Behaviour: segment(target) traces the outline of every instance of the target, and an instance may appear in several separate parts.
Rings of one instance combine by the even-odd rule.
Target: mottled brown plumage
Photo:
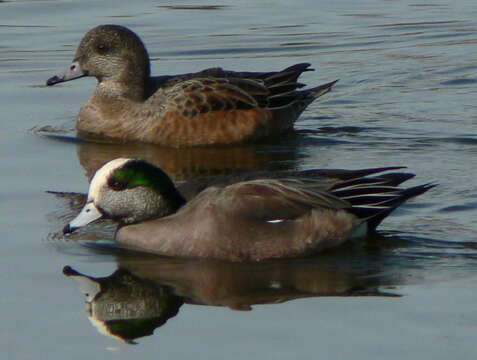
[[[80,42],[72,64],[65,72],[48,80],[46,85],[51,85],[85,76],[97,77],[98,84],[94,94],[81,108],[77,122],[78,134],[83,137],[107,138],[119,141],[134,141],[154,143],[173,147],[215,144],[228,144],[252,141],[271,136],[275,136],[292,129],[294,122],[306,107],[318,97],[328,92],[336,81],[306,90],[297,90],[305,85],[296,82],[301,73],[311,70],[308,63],[297,64],[278,72],[237,72],[214,68],[195,73],[171,76],[151,77],[148,53],[140,38],[129,29],[116,25],[101,25],[90,30]]]

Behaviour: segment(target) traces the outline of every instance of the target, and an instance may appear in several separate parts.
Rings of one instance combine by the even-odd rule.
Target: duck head
[[[125,27],[117,25],[100,25],[87,32],[79,44],[72,63],[67,67],[65,71],[48,79],[46,85],[51,86],[63,82],[72,80],[87,76],[92,76],[96,77],[99,83],[108,82],[131,85],[137,82],[139,86],[144,87],[144,83],[150,77],[150,67],[149,56],[143,43],[139,37],[132,31]]]
[[[123,224],[135,223],[169,215],[177,211],[186,201],[177,190],[168,175],[159,168],[144,160],[136,159],[118,158],[105,164],[96,172],[91,181],[86,203],[80,212],[63,230],[64,234],[69,233],[98,219],[107,218],[115,220]]]

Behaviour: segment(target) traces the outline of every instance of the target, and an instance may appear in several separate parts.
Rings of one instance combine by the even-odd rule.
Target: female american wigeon
[[[64,73],[48,79],[47,86],[87,76],[95,76],[99,82],[93,95],[81,108],[77,122],[78,134],[83,137],[108,138],[120,141],[133,141],[153,143],[172,147],[214,144],[226,144],[246,142],[277,135],[292,129],[294,121],[310,103],[330,90],[335,81],[307,90],[296,90],[304,86],[296,81],[303,71],[310,71],[308,63],[297,64],[278,72],[239,72],[227,71],[220,68],[210,68],[197,73],[154,77],[150,76],[150,62],[148,53],[140,38],[132,31],[122,26],[114,25],[100,25],[89,31],[81,40],[72,63]]]
[[[397,186],[415,175],[397,172],[382,174],[378,173],[399,168],[382,168],[358,170],[312,170],[298,173],[293,177],[289,174],[282,178],[273,175],[237,182],[221,179],[201,187],[197,183],[184,187],[185,196],[161,169],[143,160],[119,158],[111,161],[98,170],[92,179],[86,203],[78,216],[65,226],[64,233],[69,233],[100,218],[111,218],[121,222],[114,239],[120,246],[169,256],[211,258],[233,261],[258,261],[263,259],[293,257],[315,253],[321,250],[340,245],[349,239],[363,236],[373,231],[383,219],[406,200],[429,190],[433,185],[427,184],[404,189]]]

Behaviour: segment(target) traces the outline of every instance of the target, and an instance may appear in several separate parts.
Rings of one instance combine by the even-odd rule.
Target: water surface
[[[477,269],[476,265],[477,161],[476,73],[477,69],[477,8],[472,0],[455,2],[383,1],[259,1],[176,2],[158,1],[24,1],[0,1],[0,79],[2,186],[0,192],[2,240],[2,350],[9,358],[24,359],[42,356],[54,359],[157,357],[227,359],[261,358],[278,359],[341,358],[368,359],[376,358],[473,359],[477,354],[475,343]],[[117,156],[141,156],[160,164],[178,180],[242,170],[263,169],[277,170],[327,167],[346,168],[405,165],[418,176],[410,184],[436,182],[440,185],[398,210],[383,223],[381,236],[312,258],[247,266],[152,258],[82,246],[79,242],[85,235],[64,239],[59,231],[78,205],[73,199],[47,194],[46,190],[85,192],[88,178],[101,163]],[[142,37],[151,55],[153,74],[176,74],[216,66],[239,70],[277,70],[298,62],[310,62],[317,71],[304,74],[302,81],[312,85],[340,79],[333,91],[311,105],[296,123],[297,134],[274,143],[214,149],[172,150],[146,145],[106,145],[56,139],[38,134],[38,129],[70,133],[78,110],[95,86],[94,79],[83,79],[50,88],[44,86],[46,79],[69,65],[77,42],[88,29],[101,23],[116,23],[130,27]],[[91,303],[72,280],[72,270],[94,278],[86,281],[95,290],[95,279],[108,277],[122,268],[116,279],[120,290],[125,281],[132,289],[124,292],[144,295],[143,307],[159,326],[131,345],[117,337],[103,336],[104,324],[91,316]],[[92,238],[107,237],[112,228],[94,227]],[[120,300],[102,304],[127,308],[127,300],[118,289]],[[154,290],[163,296],[147,301]],[[120,314],[133,320],[131,311]]]

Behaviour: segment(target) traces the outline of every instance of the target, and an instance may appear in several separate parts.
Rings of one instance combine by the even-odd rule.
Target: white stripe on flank
[[[269,220],[266,222],[271,223],[280,223],[286,220],[284,219],[277,219],[273,220]]]

